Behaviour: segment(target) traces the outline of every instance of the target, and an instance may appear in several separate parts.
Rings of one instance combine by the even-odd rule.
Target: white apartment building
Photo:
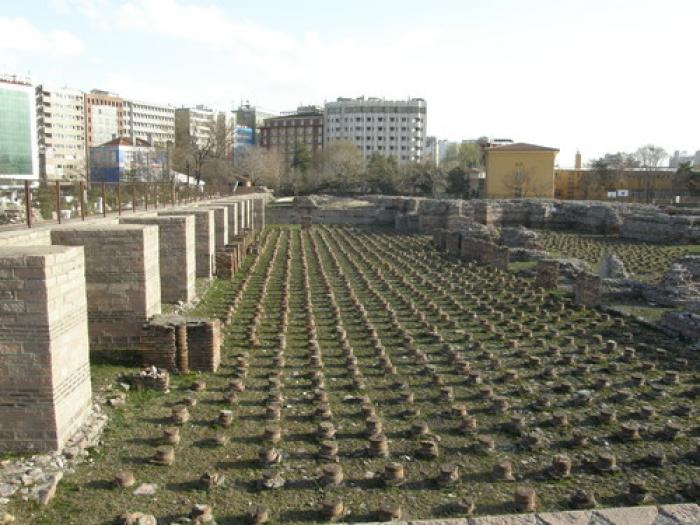
[[[123,106],[124,135],[130,138],[132,142],[137,138],[159,146],[164,146],[169,142],[175,142],[175,108],[170,106],[130,100],[125,100]]]
[[[38,85],[35,90],[36,98],[37,132],[38,138],[40,175],[43,180],[50,181],[83,179],[86,172],[86,139],[84,93],[79,90],[64,88],[54,88],[44,85]]]
[[[341,140],[349,141],[356,145],[365,158],[375,154],[395,157],[399,164],[422,161],[426,136],[427,106],[425,99],[413,98],[403,101],[390,101],[378,98],[367,98],[363,96],[355,99],[339,98],[334,102],[327,102],[325,106],[324,133],[326,145]]]
[[[195,108],[179,108],[175,110],[175,122],[176,146],[179,147],[189,145],[190,141],[194,139],[199,146],[204,146],[209,143],[214,132],[217,118],[217,111],[198,104]]]

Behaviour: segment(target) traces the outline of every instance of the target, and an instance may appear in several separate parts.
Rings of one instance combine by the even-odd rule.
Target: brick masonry
[[[198,207],[200,208],[214,211],[215,246],[215,250],[219,250],[229,242],[229,234],[228,232],[229,222],[228,218],[229,208],[225,206],[215,205],[204,205]]]
[[[85,274],[87,297],[90,344],[90,350],[124,350],[138,347],[143,323],[161,310],[158,227],[154,225],[122,224],[123,225],[85,226],[53,230],[51,236],[53,245],[83,246],[85,255]]]
[[[265,222],[265,210],[266,208],[264,200],[260,198],[252,200],[253,206],[253,229],[256,231],[260,231],[264,228]]]
[[[59,450],[86,419],[91,406],[87,311],[85,280],[85,261],[82,247],[30,246],[30,247],[0,247],[0,309],[3,313],[0,330],[0,451],[30,450],[40,451]]]
[[[221,327],[219,319],[214,320],[176,315],[160,315],[154,317],[149,323],[144,326],[144,335],[141,348],[143,364],[147,366],[151,365],[174,372],[192,370],[197,371],[214,372],[218,370],[220,363]],[[185,327],[186,340],[178,341],[177,330]]]
[[[196,273],[197,278],[202,278],[211,279],[215,272],[215,230],[214,211],[201,208],[189,208],[191,209],[171,210],[158,212],[158,216],[171,216],[194,215],[195,219]]]
[[[195,255],[195,216],[182,216],[162,217],[154,216],[152,217],[137,217],[121,218],[119,223],[128,224],[150,224],[159,226],[159,259],[161,290],[161,301],[165,303],[176,303],[180,301],[188,303],[195,298],[195,282],[196,278],[195,269],[196,262]]]

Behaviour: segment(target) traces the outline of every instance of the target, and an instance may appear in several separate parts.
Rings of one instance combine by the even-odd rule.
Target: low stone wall
[[[509,262],[509,251],[507,247],[497,245],[495,243],[472,237],[464,236],[461,242],[461,257],[465,260],[474,261],[483,264],[490,265],[502,270],[507,271]]]

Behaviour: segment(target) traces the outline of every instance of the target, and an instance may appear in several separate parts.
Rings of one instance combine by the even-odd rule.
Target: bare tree
[[[241,158],[237,171],[241,175],[249,179],[257,185],[263,185],[276,190],[280,190],[284,186],[285,170],[285,159],[279,152],[258,147],[250,147]]]
[[[335,190],[341,193],[346,193],[358,187],[365,169],[365,162],[356,145],[348,141],[341,140],[332,143],[325,147],[318,160],[318,185],[324,187]]]
[[[647,173],[645,180],[645,202],[651,202],[651,179],[652,177],[651,172],[658,170],[662,160],[666,159],[668,155],[664,148],[651,144],[647,144],[637,149],[635,156],[641,164],[641,166]]]

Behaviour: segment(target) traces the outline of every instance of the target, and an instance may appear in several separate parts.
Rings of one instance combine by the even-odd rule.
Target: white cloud
[[[46,53],[53,56],[74,56],[82,54],[84,50],[83,42],[70,32],[63,30],[52,30],[43,32],[28,20],[24,18],[12,18],[0,17],[0,49],[14,51],[21,51],[39,53]]]

